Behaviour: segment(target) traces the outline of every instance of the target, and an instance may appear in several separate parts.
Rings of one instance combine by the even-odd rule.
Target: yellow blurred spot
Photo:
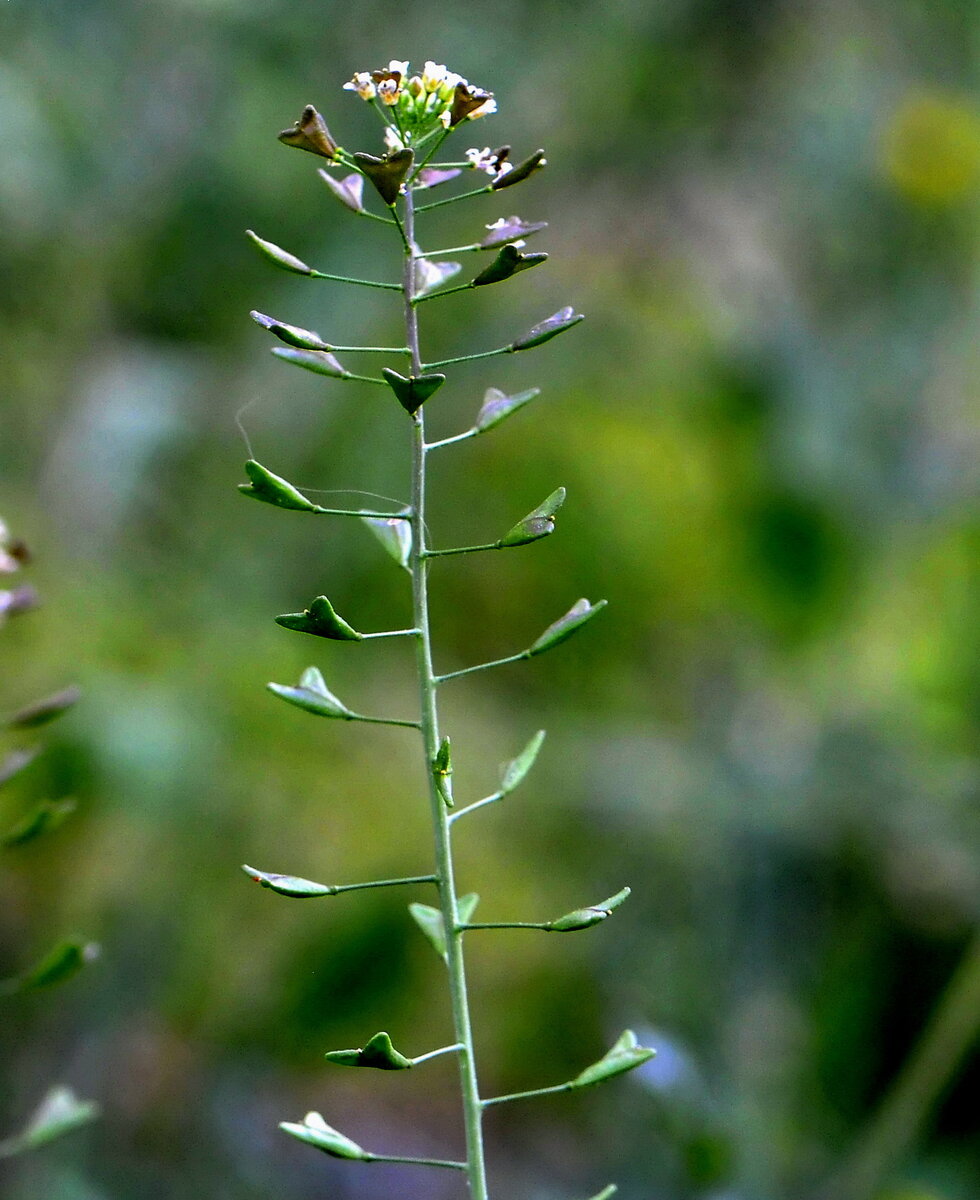
[[[980,176],[980,116],[968,105],[950,97],[936,94],[917,93],[906,98],[894,113],[883,134],[881,156],[883,170],[893,185],[910,199],[919,203],[945,205],[959,201],[975,186]]]

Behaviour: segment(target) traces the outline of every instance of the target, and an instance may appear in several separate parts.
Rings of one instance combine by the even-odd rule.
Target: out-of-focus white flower
[[[350,81],[343,85],[344,90],[356,91],[363,100],[367,101],[373,100],[376,94],[376,89],[370,72],[357,72]]]

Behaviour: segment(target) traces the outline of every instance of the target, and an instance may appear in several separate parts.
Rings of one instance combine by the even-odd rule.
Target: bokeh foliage
[[[341,81],[392,56],[440,60],[496,92],[501,110],[473,138],[548,150],[549,169],[485,211],[547,220],[548,268],[509,285],[507,306],[477,294],[426,313],[432,357],[498,344],[566,302],[589,314],[586,325],[534,357],[460,370],[430,408],[448,435],[472,419],[486,386],[545,388],[525,414],[464,448],[435,473],[433,502],[446,543],[495,537],[560,483],[570,491],[557,535],[529,550],[436,565],[433,615],[447,670],[521,647],[577,595],[609,596],[610,610],[563,652],[447,691],[457,796],[477,797],[536,727],[551,731],[533,780],[463,835],[461,880],[500,915],[553,915],[631,883],[634,895],[612,923],[574,940],[503,934],[478,945],[474,973],[484,1078],[497,1091],[536,1085],[542,1061],[568,1075],[568,1030],[600,1049],[627,1023],[662,1047],[657,1063],[596,1097],[560,1099],[493,1115],[500,1193],[550,1200],[618,1176],[624,1196],[798,1199],[838,1166],[887,1089],[947,984],[980,916],[977,806],[977,225],[980,119],[971,93],[977,17],[972,2],[509,1],[480,9],[277,0],[8,0],[0,14],[0,271],[3,323],[0,513],[43,552],[34,574],[48,608],[6,633],[0,699],[6,711],[73,674],[87,699],[57,730],[29,785],[80,798],[78,818],[0,880],[0,976],[31,931],[85,927],[104,945],[103,960],[65,991],[18,1009],[0,1028],[0,1127],[14,1127],[55,1063],[107,1110],[100,1125],[3,1174],[10,1200],[283,1196],[453,1196],[454,1181],[349,1171],[283,1144],[274,1121],[308,1104],[371,1142],[442,1154],[458,1137],[440,1063],[377,1088],[326,1066],[319,1055],[382,1027],[414,1053],[446,1026],[438,980],[399,897],[358,896],[294,906],[247,883],[240,861],[334,882],[404,873],[429,862],[421,777],[400,732],[314,726],[263,694],[266,680],[296,678],[312,652],[271,620],[323,591],[361,629],[388,623],[402,579],[366,533],[242,504],[238,410],[260,460],[309,488],[405,492],[404,416],[391,400],[283,368],[246,315],[253,306],[345,341],[387,338],[398,318],[389,300],[272,274],[242,236],[248,225],[324,269],[382,278],[391,264],[275,133],[313,101],[348,147],[376,150],[376,127]],[[881,1200],[958,1200],[980,1189],[973,1061],[891,1173]],[[319,649],[335,690],[363,709],[413,709],[412,683],[398,645]],[[473,240],[473,205],[444,221],[444,245]]]

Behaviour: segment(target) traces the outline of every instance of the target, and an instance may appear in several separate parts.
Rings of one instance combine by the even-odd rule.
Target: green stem
[[[450,133],[449,129],[438,131],[438,134],[432,146],[418,165],[414,169],[412,173],[411,180],[415,180],[421,171],[430,161],[433,156],[441,146]]]
[[[342,885],[331,885],[330,895],[335,895],[350,891],[425,883],[437,883],[436,875],[425,875],[392,879],[379,880]]]
[[[414,303],[419,304],[432,299],[447,296],[464,291],[472,289],[474,285],[472,281],[440,291],[436,291],[419,297]]]
[[[493,357],[514,352],[513,344],[491,350],[452,358],[424,364],[421,368],[427,371],[436,370],[449,365]]]
[[[419,251],[416,255],[417,258],[432,258],[448,254],[461,253],[479,250],[482,247],[477,243],[429,251]]]
[[[481,431],[474,427],[462,433],[433,442],[427,443],[424,450],[428,451],[439,448],[467,440],[477,435]]]
[[[454,1044],[431,1051],[415,1057],[411,1060],[414,1066],[437,1057],[456,1052],[464,1048],[462,1043],[454,1043]]]
[[[460,1043],[459,1066],[470,1200],[489,1200],[482,1133],[482,1103],[479,1092],[472,1031],[448,815],[433,766],[440,744],[439,726],[428,611],[425,493],[425,445],[423,412],[420,408],[412,417],[412,550],[410,560],[412,580],[413,622],[421,632],[416,644],[424,770],[427,777],[435,846],[436,871],[439,885],[451,1004],[456,1039]],[[419,345],[418,320],[414,301],[414,260],[410,247],[406,252],[404,268],[404,316],[407,340],[411,350],[413,375],[423,374]],[[414,197],[409,189],[404,198],[404,234],[409,248],[414,239]]]
[[[441,684],[450,680],[488,669],[524,660],[530,657],[526,650],[517,654],[466,668],[435,677],[435,684]]]
[[[462,1170],[467,1170],[467,1163],[453,1161],[415,1157],[371,1154],[365,1153],[359,1160],[365,1162],[374,1162],[395,1163]]]
[[[431,558],[448,556],[494,550],[503,549],[502,543],[498,540],[498,542],[460,547],[430,550],[426,551],[426,557]]]
[[[489,193],[493,190],[492,186],[488,185],[481,188],[419,206],[415,211],[418,213],[429,211],[442,206],[471,198],[477,196]]]
[[[408,728],[420,729],[421,725],[419,721],[368,716],[361,714],[350,712],[344,719],[366,723],[389,725]]]
[[[328,345],[327,350],[332,353],[369,353],[409,355],[412,351],[407,347],[350,346],[342,346]]]
[[[380,289],[400,291],[402,287],[398,284],[366,280],[312,270],[309,275],[310,278],[321,279]]]
[[[357,381],[380,385],[387,388],[389,386],[384,379],[375,377],[365,376],[345,371],[341,378],[345,380]]]
[[[466,923],[463,928],[467,930],[489,930],[512,929],[528,929],[546,931],[552,931],[552,923],[511,922],[490,922],[488,923]]]
[[[573,1086],[569,1081],[562,1084],[490,1098],[483,1101],[484,1108],[517,1100],[549,1095],[564,1093],[572,1090]]]
[[[498,802],[503,799],[506,793],[498,791],[451,814],[448,819],[451,824],[461,817],[477,810]]]

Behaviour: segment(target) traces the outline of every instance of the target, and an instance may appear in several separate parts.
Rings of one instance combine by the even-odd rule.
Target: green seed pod
[[[580,1088],[592,1085],[634,1069],[650,1059],[656,1052],[652,1049],[639,1046],[635,1033],[630,1030],[626,1030],[607,1053],[600,1060],[583,1070],[571,1083],[572,1088]]]
[[[478,414],[475,427],[479,432],[483,432],[497,425],[521,408],[540,393],[540,388],[532,388],[513,395],[508,395],[496,388],[490,387],[485,393],[482,406]]]
[[[324,511],[321,507],[311,502],[289,482],[271,472],[253,459],[246,462],[245,469],[251,483],[238,485],[239,489],[244,495],[281,508],[317,513]]]
[[[280,874],[263,872],[244,863],[241,869],[251,878],[263,887],[290,898],[313,898],[336,894],[336,888],[329,885],[323,885],[303,878]]]
[[[72,799],[64,799],[56,801],[46,800],[38,804],[22,817],[0,840],[0,846],[11,847],[23,845],[57,828],[76,809],[76,802]]]
[[[549,923],[548,927],[549,931],[566,932],[585,930],[603,921],[628,898],[632,891],[628,886],[613,896],[595,905],[572,911]]]
[[[281,1122],[279,1126],[286,1133],[334,1157],[363,1161],[369,1157],[359,1145],[327,1124],[319,1113],[309,1112],[301,1123]]]
[[[251,230],[246,230],[246,234],[261,253],[276,265],[288,271],[307,276],[312,274],[312,268],[295,256],[275,244],[260,238]]]
[[[336,613],[327,597],[319,596],[311,604],[309,608],[300,613],[282,614],[275,618],[276,623],[285,628],[334,640],[351,641],[363,640],[363,635],[354,629]]]
[[[445,383],[446,375],[438,373],[427,374],[405,378],[390,368],[382,368],[382,374],[402,406],[410,414],[414,414],[422,405],[429,398]]]
[[[514,185],[523,181],[536,171],[547,165],[544,150],[540,149],[527,159],[516,165],[510,170],[497,175],[490,186],[494,190],[500,190]]]
[[[22,708],[7,719],[6,724],[13,728],[33,728],[47,723],[61,716],[80,699],[81,693],[77,687],[69,687]]]
[[[523,254],[514,244],[505,244],[493,262],[472,280],[472,286],[477,287],[503,281],[520,272],[544,263],[549,256],[545,253]]]
[[[554,531],[555,525],[554,517],[566,498],[566,491],[564,487],[559,487],[545,501],[510,529],[499,542],[502,547],[513,547],[527,544],[549,535]]]
[[[269,683],[267,689],[287,702],[315,715],[334,718],[350,719],[353,714],[340,700],[329,691],[319,670],[315,667],[309,667],[302,675],[298,686],[292,686]]]
[[[526,350],[540,345],[568,329],[584,319],[583,314],[575,314],[571,306],[567,306],[550,317],[534,326],[525,334],[516,340],[511,346],[514,351]]]
[[[592,605],[587,599],[583,598],[574,604],[568,612],[547,628],[543,634],[527,649],[528,656],[533,656],[557,646],[605,607],[607,601],[601,600]]]
[[[394,1048],[388,1033],[381,1031],[372,1036],[363,1048],[327,1052],[325,1056],[328,1061],[337,1065],[372,1068],[384,1070],[401,1070],[413,1068],[413,1061],[402,1054]]]

